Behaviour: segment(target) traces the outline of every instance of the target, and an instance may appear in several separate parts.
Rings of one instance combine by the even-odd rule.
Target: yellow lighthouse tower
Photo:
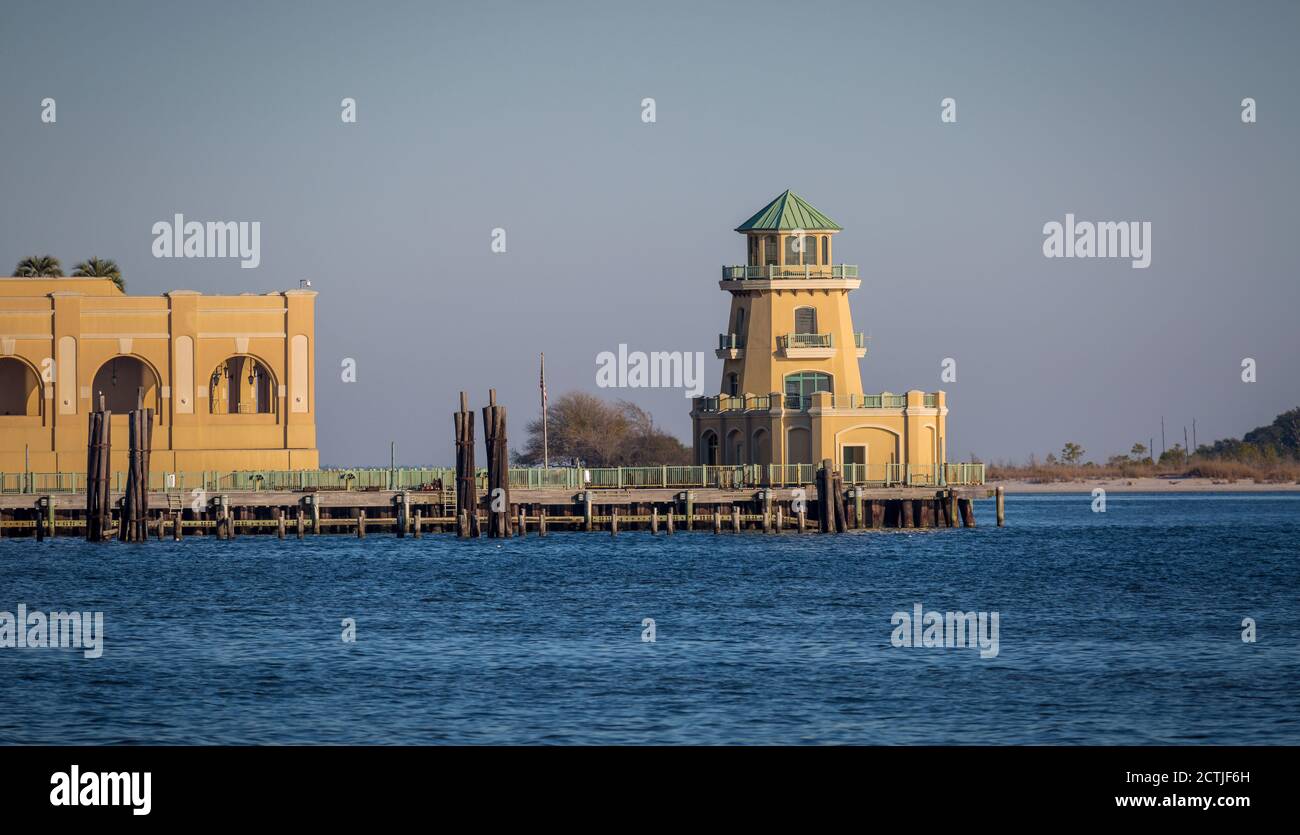
[[[858,363],[867,353],[863,334],[854,330],[847,294],[861,285],[857,266],[833,263],[833,239],[842,227],[788,189],[734,230],[746,236],[746,264],[723,267],[720,288],[731,297],[726,333],[720,334],[717,355],[723,362],[720,396],[695,398],[692,414],[697,463],[717,465],[810,465],[829,458],[856,483],[940,484],[943,480],[947,411],[943,392],[864,393]]]

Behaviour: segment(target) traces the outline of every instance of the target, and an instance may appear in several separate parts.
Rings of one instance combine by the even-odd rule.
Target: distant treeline
[[[1259,427],[1249,432],[1241,439],[1220,440],[1208,445],[1200,445],[1194,455],[1210,458],[1238,461],[1245,463],[1296,460],[1300,460],[1300,407],[1281,413],[1270,425]]]

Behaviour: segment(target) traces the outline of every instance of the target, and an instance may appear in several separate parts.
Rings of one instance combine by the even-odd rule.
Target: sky
[[[860,265],[864,286],[850,296],[855,326],[872,337],[861,371],[866,391],[947,390],[950,459],[1024,461],[1077,441],[1095,461],[1158,437],[1163,415],[1170,447],[1195,420],[1200,442],[1239,435],[1300,404],[1297,212],[1300,124],[1300,3],[1026,3],[492,2],[61,3],[5,1],[0,18],[0,273],[26,255],[53,253],[68,267],[91,254],[116,259],[133,294],[271,292],[310,279],[317,296],[317,427],[323,465],[386,465],[392,440],[400,464],[449,464],[453,459],[451,416],[462,388],[481,406],[491,386],[510,411],[514,447],[538,408],[538,354],[545,351],[550,396],[576,389],[634,401],[689,444],[689,403],[680,389],[596,389],[596,356],[626,343],[631,350],[704,351],[708,391],[719,389],[721,363],[712,353],[729,311],[718,269],[746,257],[737,225],[788,187],[839,223],[834,260]],[[261,222],[261,265],[244,270],[235,259],[155,259],[152,225],[179,212],[191,219]],[[1134,270],[1127,259],[1047,259],[1042,227],[1069,214],[1081,220],[1151,222],[1151,266]],[[356,123],[340,119],[342,98],[356,99]],[[956,100],[956,122],[941,121],[941,99]],[[1242,359],[1256,360],[1257,382],[1241,381]],[[1256,123],[1242,123],[1244,97],[1256,99]],[[56,123],[41,122],[44,98],[56,99]],[[956,360],[956,381],[940,382],[944,358]],[[506,230],[506,252],[492,252],[495,228]],[[655,122],[642,121],[644,98],[655,99]],[[344,383],[340,368],[354,359],[357,381]]]

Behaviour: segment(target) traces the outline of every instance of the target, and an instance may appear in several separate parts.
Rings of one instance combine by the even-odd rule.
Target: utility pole
[[[547,414],[547,392],[545,380],[545,373],[544,352],[540,356],[540,393],[542,417],[543,452],[543,468],[549,468],[548,431]]]
[[[1193,449],[1199,448],[1198,447],[1196,431],[1196,420],[1194,417],[1192,427],[1192,441]]]
[[[1190,448],[1188,445],[1188,435],[1187,428],[1188,427],[1184,426],[1184,438],[1185,458],[1190,456]]]
[[[1166,450],[1166,445],[1165,422],[1163,416],[1161,418],[1161,431],[1162,441],[1161,456],[1162,458]]]

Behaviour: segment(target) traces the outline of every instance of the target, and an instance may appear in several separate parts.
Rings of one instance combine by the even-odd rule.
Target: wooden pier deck
[[[376,533],[410,536],[456,532],[454,490],[373,490],[241,490],[195,495],[173,491],[149,492],[147,528],[150,537],[173,539],[194,535],[228,538],[245,535],[301,537],[329,534],[359,536]],[[637,488],[574,490],[566,488],[511,489],[509,513],[517,535],[545,534],[548,529],[617,533],[621,531],[792,532],[822,530],[817,488]],[[994,488],[982,486],[846,488],[841,495],[848,529],[975,527],[973,500],[996,496]],[[86,494],[68,491],[59,494],[0,494],[0,536],[34,538],[86,535]],[[119,537],[123,492],[109,494],[113,512],[108,535]],[[487,499],[480,500],[480,520],[487,521]],[[998,496],[998,522],[1002,522],[1002,499]]]

